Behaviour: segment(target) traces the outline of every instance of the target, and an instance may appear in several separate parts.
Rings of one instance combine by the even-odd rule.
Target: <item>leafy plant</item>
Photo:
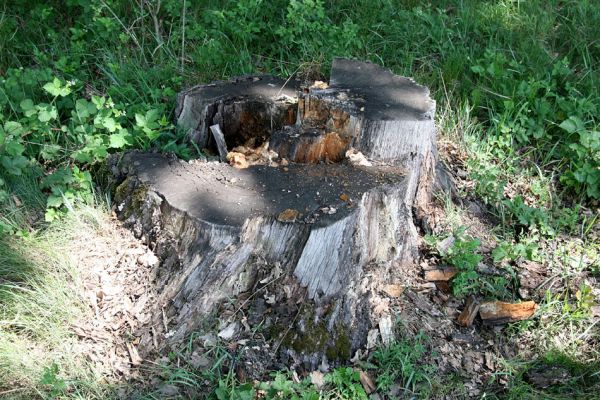
[[[404,338],[389,345],[376,350],[371,356],[370,361],[374,363],[373,368],[377,368],[377,388],[383,391],[387,391],[396,383],[400,384],[403,389],[419,395],[424,396],[431,387],[431,380],[430,376],[435,372],[435,368],[432,364],[423,364],[423,357],[429,353],[427,343],[428,339],[423,332],[419,332],[413,339]]]
[[[325,376],[325,381],[329,383],[333,386],[332,390],[334,398],[353,399],[367,399],[367,395],[360,382],[360,373],[352,368],[350,367],[340,367]]]
[[[68,386],[64,379],[63,379],[58,376],[59,372],[59,367],[55,362],[50,366],[45,368],[40,383],[46,387],[47,387],[47,398],[52,399],[57,397],[62,394],[66,391]]]

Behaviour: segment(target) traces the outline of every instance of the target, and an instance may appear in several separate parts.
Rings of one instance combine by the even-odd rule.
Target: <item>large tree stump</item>
[[[324,361],[334,362],[350,358],[382,326],[382,335],[389,341],[389,296],[416,277],[417,237],[413,211],[426,204],[433,179],[435,155],[434,104],[426,88],[373,64],[343,59],[334,60],[329,87],[297,88],[297,84],[262,76],[200,86],[184,92],[178,97],[177,122],[200,147],[211,147],[210,125],[220,124],[229,148],[239,145],[250,147],[265,143],[279,156],[241,170],[220,162],[186,162],[165,155],[134,152],[126,154],[113,168],[121,182],[115,197],[121,219],[152,245],[162,261],[155,282],[161,290],[153,330],[141,333],[143,346],[152,347],[153,335],[175,343],[197,328],[207,316],[221,311],[225,302],[236,302],[251,326],[259,327],[283,359],[291,358],[312,368]],[[361,151],[370,161],[362,167],[345,159],[348,152]],[[228,318],[232,321],[242,316],[235,313]]]

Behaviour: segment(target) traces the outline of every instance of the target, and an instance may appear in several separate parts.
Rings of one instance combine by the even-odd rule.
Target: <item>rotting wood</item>
[[[458,324],[462,326],[467,327],[472,325],[477,314],[479,310],[480,306],[479,302],[475,296],[469,296],[466,302],[465,307],[461,313],[458,318]]]
[[[120,184],[115,195],[119,215],[135,234],[151,244],[162,261],[155,281],[161,292],[152,321],[156,334],[142,335],[140,347],[152,347],[157,334],[168,343],[178,343],[201,324],[202,319],[241,294],[262,292],[247,303],[248,327],[260,324],[282,360],[291,359],[312,369],[323,363],[347,360],[367,343],[368,332],[379,326],[383,343],[393,340],[392,317],[378,310],[402,290],[385,291],[389,282],[408,287],[417,279],[417,235],[414,212],[428,205],[433,185],[436,161],[434,113],[435,105],[426,88],[375,65],[351,60],[335,59],[329,86],[318,85],[296,93],[297,84],[268,77],[251,77],[196,87],[183,92],[178,98],[177,122],[199,148],[210,146],[210,127],[219,124],[228,148],[264,149],[275,152],[255,161],[237,160],[243,169],[216,162],[183,162],[171,156],[149,153],[131,152],[113,162],[113,171]],[[279,277],[267,289],[259,282],[270,281],[276,269]],[[268,315],[268,319],[253,321],[255,315]],[[346,161],[347,154],[361,159]],[[221,315],[235,316],[234,310]]]
[[[479,314],[484,323],[489,324],[499,324],[527,319],[533,316],[537,308],[537,304],[533,301],[527,301],[519,303],[510,303],[499,301],[482,303],[479,308]]]

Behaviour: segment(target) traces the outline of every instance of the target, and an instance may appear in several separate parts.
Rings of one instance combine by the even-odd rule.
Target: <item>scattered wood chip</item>
[[[350,199],[348,195],[346,194],[342,194],[341,196],[340,194],[340,199],[345,202],[348,202]]]
[[[345,154],[351,164],[355,166],[372,166],[372,163],[368,161],[368,160],[362,153],[357,150],[353,148],[351,148]]]
[[[362,385],[367,395],[371,394],[372,393],[376,390],[376,387],[373,381],[367,372],[360,370],[359,373],[359,378]]]
[[[458,318],[459,325],[466,327],[471,326],[479,310],[480,305],[477,299],[473,296],[469,296],[466,303],[465,307],[461,313]]]
[[[236,320],[228,325],[218,333],[218,336],[224,340],[230,340],[238,333],[240,329],[240,325]]]
[[[126,343],[126,346],[131,360],[131,364],[134,365],[141,365],[143,359],[140,357],[138,352],[134,345],[130,343]]]
[[[292,209],[287,209],[283,211],[277,216],[277,220],[281,222],[295,222],[301,215],[301,214],[298,210]]]
[[[379,336],[379,332],[377,329],[373,329],[368,332],[367,339],[367,349],[372,349],[376,347],[377,345],[377,340]]]
[[[235,168],[239,169],[243,169],[248,168],[249,165],[244,154],[235,152],[229,152],[226,157],[227,161],[229,161],[229,164]]]
[[[479,314],[485,324],[499,324],[521,320],[530,318],[535,312],[537,308],[537,304],[533,301],[527,301],[520,303],[509,303],[498,301],[482,303],[479,309]]]
[[[12,198],[14,203],[16,207],[20,207],[22,206],[22,202],[21,201],[16,195],[12,195]]]
[[[317,389],[321,389],[325,384],[324,375],[322,372],[318,371],[314,371],[310,373],[311,384],[312,383]]]
[[[425,271],[425,279],[430,282],[441,281],[448,281],[454,277],[458,272],[457,268],[451,267],[445,267],[447,268],[434,269]]]
[[[405,289],[404,286],[402,286],[398,284],[392,284],[388,285],[385,285],[383,289],[384,292],[389,296],[393,298],[397,298],[401,296]]]
[[[327,83],[319,80],[316,80],[311,86],[310,88],[317,89],[326,89],[330,86]]]

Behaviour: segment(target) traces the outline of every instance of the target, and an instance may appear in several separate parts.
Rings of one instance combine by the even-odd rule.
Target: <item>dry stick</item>
[[[157,47],[153,50],[152,55],[154,58],[154,54],[163,46],[164,42],[161,32],[160,23],[158,19],[158,15],[160,11],[161,5],[161,0],[158,0],[156,4],[155,8],[151,8],[149,4],[148,7],[149,11],[153,21],[155,34],[156,37]]]
[[[4,391],[0,392],[0,396],[15,392],[22,391],[26,390],[26,388],[13,388],[15,389],[11,389]]]
[[[182,21],[182,34],[181,55],[181,74],[185,73],[184,72],[184,68],[185,46],[185,33],[186,11],[186,0],[183,0]]]

